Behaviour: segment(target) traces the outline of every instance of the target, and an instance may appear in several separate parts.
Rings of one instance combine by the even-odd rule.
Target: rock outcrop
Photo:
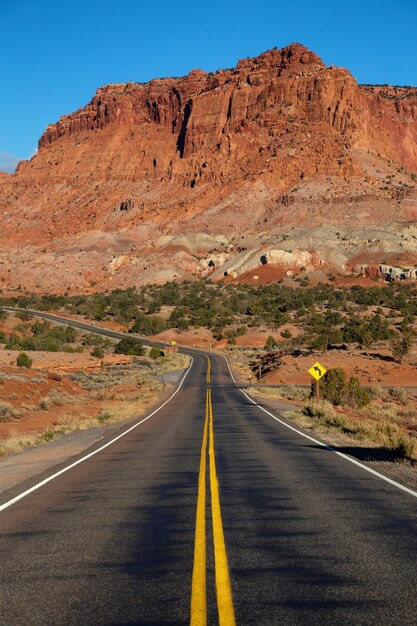
[[[312,234],[325,223],[359,227],[417,220],[417,88],[359,85],[347,69],[326,66],[319,57],[298,43],[280,50],[272,49],[255,58],[239,60],[235,68],[209,73],[196,69],[183,78],[156,79],[148,83],[113,84],[101,87],[88,105],[50,125],[40,139],[38,153],[29,162],[21,162],[14,176],[0,176],[0,240],[5,258],[0,275],[9,284],[8,262],[12,253],[21,283],[50,287],[48,272],[57,277],[60,286],[74,288],[76,274],[83,289],[94,282],[98,288],[108,287],[118,280],[125,284],[200,272],[202,258],[225,254],[225,249],[175,248],[175,254],[155,248],[155,242],[161,234],[204,233],[209,237],[224,235],[230,243],[226,258],[229,265],[243,235],[247,248],[257,254],[260,234],[279,238],[268,247],[276,250],[281,234],[308,224]],[[27,260],[19,262],[21,248],[25,260],[33,254],[46,271],[33,282]],[[88,268],[79,265],[81,255],[87,251]],[[307,251],[321,244],[312,240]]]

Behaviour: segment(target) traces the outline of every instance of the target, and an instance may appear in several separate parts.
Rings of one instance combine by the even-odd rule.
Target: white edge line
[[[146,417],[96,450],[79,459],[73,463],[48,477],[0,506],[0,512],[8,508],[31,493],[35,491],[54,479],[70,470],[76,466],[92,457],[111,445],[118,440],[126,435],[149,419],[169,403],[181,388],[193,364],[193,359],[190,355],[191,362],[180,383],[174,392],[165,402]]]
[[[417,498],[417,492],[401,484],[352,458],[345,454],[336,450],[332,447],[306,434],[283,421],[261,406],[249,396],[248,396],[244,390],[240,389],[238,390],[253,404],[259,409],[287,428],[316,444],[339,456],[382,480],[403,491],[416,498]],[[220,355],[225,359],[233,381],[236,383],[236,381],[231,370],[230,365],[226,356]]]

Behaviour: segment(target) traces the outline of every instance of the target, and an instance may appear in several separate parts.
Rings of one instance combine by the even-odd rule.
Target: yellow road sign
[[[171,340],[171,345],[176,345],[177,342],[175,340]]]
[[[320,380],[327,371],[319,362],[316,362],[308,371],[309,374],[316,380]]]

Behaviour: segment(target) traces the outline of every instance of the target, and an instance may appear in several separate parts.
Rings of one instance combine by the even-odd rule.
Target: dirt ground
[[[124,357],[113,360],[109,358],[104,367],[93,368],[86,366],[85,354],[48,353],[37,355],[39,367],[35,367],[36,360],[31,369],[0,366],[0,456],[16,452],[25,447],[45,442],[72,431],[98,426],[144,414],[149,407],[157,402],[172,386],[189,361],[188,357],[178,354],[171,354],[155,361],[147,357]],[[67,356],[72,359],[65,363]]]
[[[371,349],[368,354],[360,350],[331,350],[323,354],[319,352],[306,356],[293,357],[289,356],[283,357],[281,367],[263,378],[263,382],[273,384],[309,384],[312,380],[307,370],[317,361],[327,369],[339,367],[343,368],[348,376],[354,376],[358,378],[362,385],[391,386],[417,386],[417,354],[415,349],[406,362],[400,364],[394,361],[387,349]]]

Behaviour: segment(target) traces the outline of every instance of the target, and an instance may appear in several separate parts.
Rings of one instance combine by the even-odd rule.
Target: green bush
[[[114,353],[119,354],[133,355],[140,356],[144,355],[144,349],[142,343],[136,339],[131,337],[124,338],[116,344],[114,349]]]
[[[32,319],[32,314],[27,311],[18,311],[15,313],[15,317],[20,319],[23,321],[28,321]]]
[[[349,404],[359,408],[369,404],[372,398],[372,394],[366,389],[361,386],[358,378],[352,376],[348,381],[345,371],[341,368],[334,368],[328,370],[320,381],[320,394],[323,399],[328,401],[332,404],[336,406],[344,404]],[[315,385],[312,383],[312,396],[314,395]]]
[[[333,423],[337,419],[337,415],[331,404],[327,400],[322,400],[318,403],[312,401],[303,408],[303,413],[309,417],[316,419],[325,423]]]
[[[8,339],[5,348],[13,350],[44,351],[57,352],[67,350],[68,344],[72,344],[76,339],[78,335],[77,331],[73,327],[53,326],[47,321],[35,321],[30,327],[31,335],[24,335],[20,337],[13,332]],[[27,328],[22,324],[18,330],[23,333],[27,332]]]
[[[277,342],[273,336],[271,335],[269,335],[266,341],[265,345],[265,349],[271,350],[277,346]]]
[[[328,401],[332,404],[337,406],[343,403],[345,399],[347,391],[347,380],[345,371],[341,368],[334,368],[328,370],[319,383],[320,389],[320,394],[321,398]],[[315,384],[312,384],[312,393],[315,386]]]
[[[412,437],[404,435],[399,437],[396,443],[393,447],[393,452],[401,458],[406,458],[411,459],[414,449],[415,445],[415,441]]]
[[[32,360],[26,353],[22,352],[18,354],[17,361],[17,365],[18,367],[22,367],[30,369],[32,365],[33,361]]]
[[[413,334],[409,332],[403,333],[396,332],[392,338],[390,342],[390,346],[392,354],[394,358],[397,362],[402,363],[404,357],[409,354],[413,345],[415,339]]]
[[[405,406],[408,402],[408,395],[407,390],[400,387],[396,387],[388,390],[389,395],[395,400],[399,402]]]
[[[149,355],[152,359],[156,359],[155,360],[164,356],[164,352],[160,349],[156,347],[152,347],[150,350]]]
[[[99,415],[97,417],[97,421],[102,424],[113,418],[113,414],[111,412],[107,411],[101,411]]]
[[[104,351],[101,347],[97,346],[95,346],[91,353],[93,357],[101,359],[104,357]]]
[[[178,330],[183,331],[187,330],[189,327],[189,323],[186,319],[182,318],[178,318],[175,323],[175,326]]]
[[[361,387],[359,379],[355,377],[351,377],[348,382],[347,387],[348,394],[347,395],[346,402],[352,404],[358,408],[361,408],[369,404],[372,398],[372,393],[368,389]]]
[[[99,347],[104,349],[112,347],[112,341],[107,337],[93,333],[88,333],[82,337],[82,346],[90,346]]]
[[[129,332],[135,333],[146,336],[153,335],[157,334],[167,329],[167,325],[166,321],[162,318],[158,316],[148,316],[143,314],[139,314],[136,318],[134,323]]]

